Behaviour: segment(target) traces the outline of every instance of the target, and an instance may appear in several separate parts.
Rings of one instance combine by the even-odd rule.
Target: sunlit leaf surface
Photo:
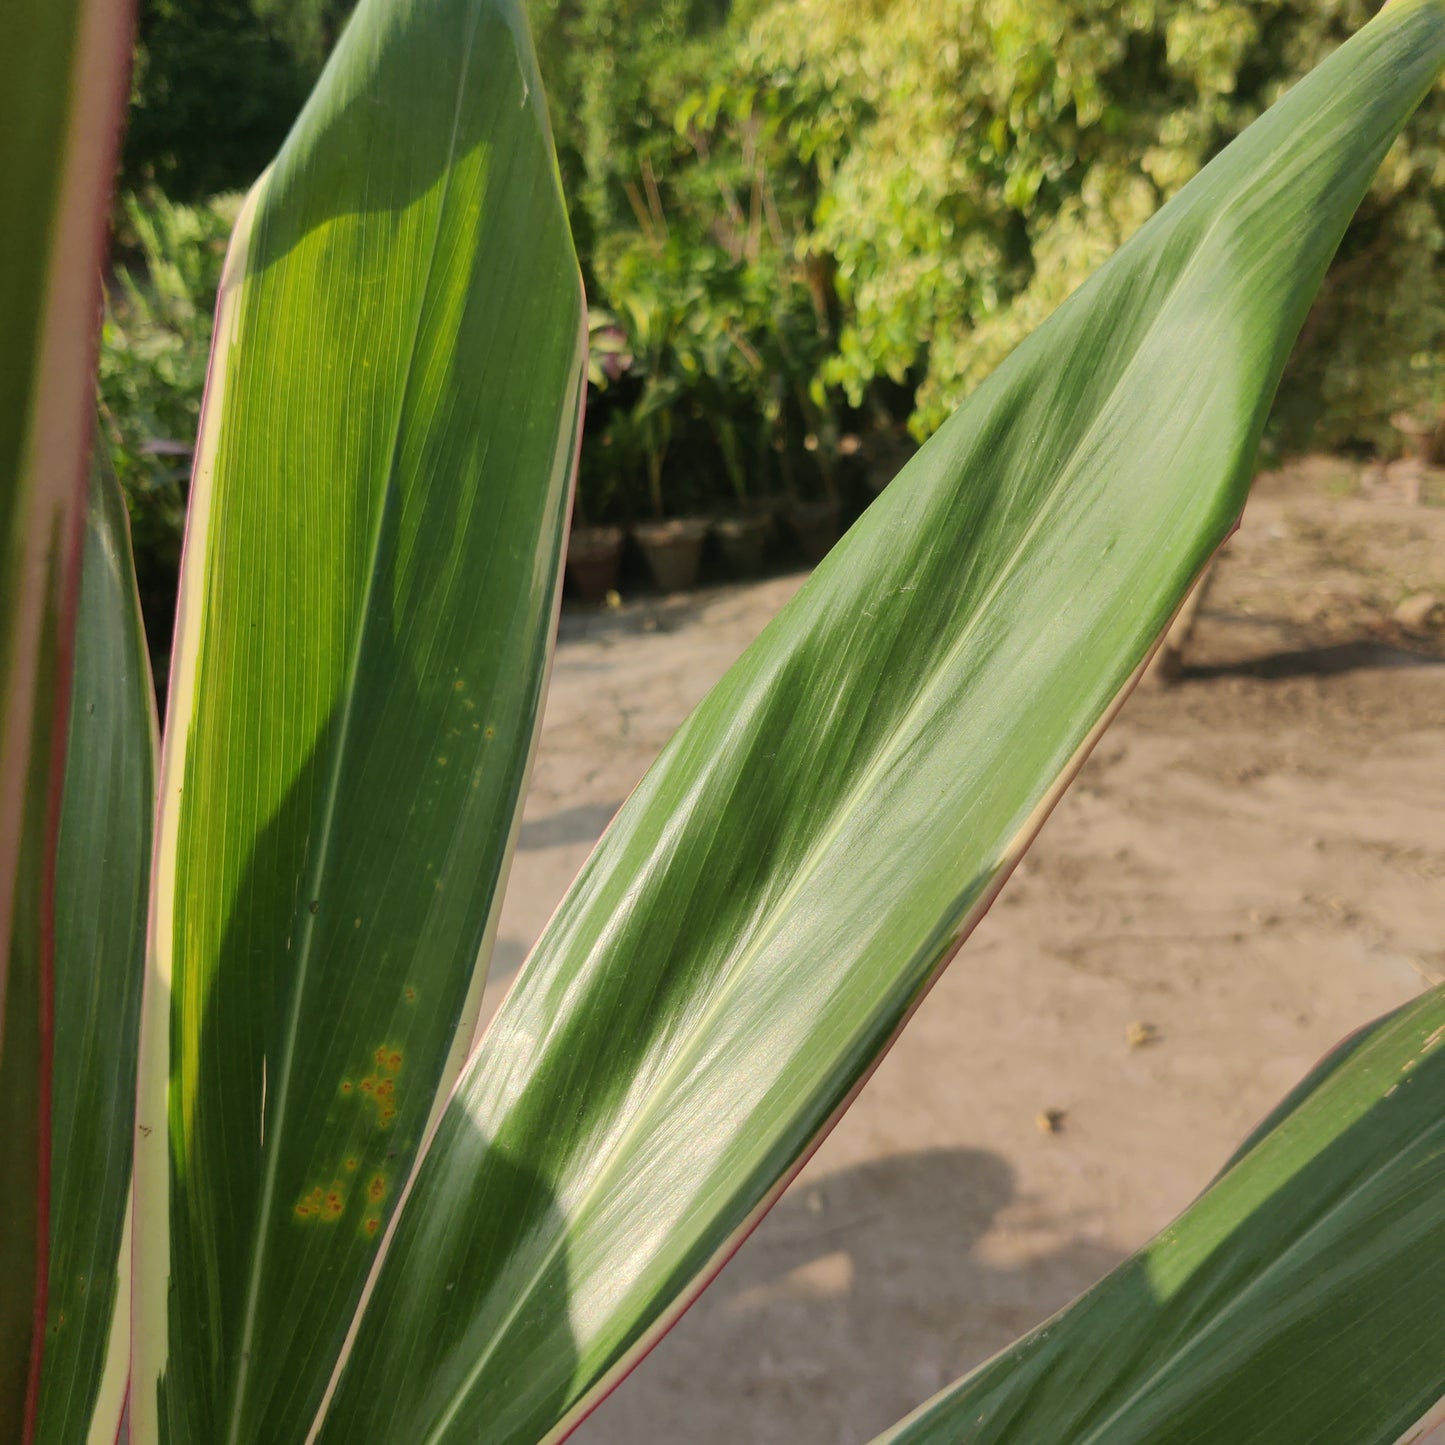
[[[69,656],[94,397],[93,370],[105,225],[129,52],[130,6],[120,0],[12,0],[0,17],[10,64],[0,92],[0,1135],[5,1151],[5,1207],[0,1210],[0,1439],[19,1442],[33,1430],[40,1364],[35,1324],[43,1319],[48,1198],[49,1043],[52,864],[58,814]]]
[[[54,1062],[48,1310],[37,1436],[46,1445],[116,1440],[128,1369],[130,1258],[122,1240],[130,1196],[134,1107],[157,741],[153,689],[134,578],[124,501],[110,471],[97,468],[91,488],[84,545],[60,830],[55,871]]]
[[[325,1442],[531,1442],[564,1434],[721,1265],[849,1098],[1015,862],[1191,583],[1238,517],[1279,373],[1334,248],[1390,142],[1445,60],[1445,3],[1400,0],[1217,159],[995,374],[907,468],[679,731],[585,866],[467,1070],[408,1201],[320,1437]]]
[[[1367,1030],[1326,1061],[1254,1139],[1231,1169],[1170,1228],[1073,1306],[942,1395],[884,1438],[891,1445],[1020,1445],[1045,1440],[1080,1445],[1303,1445],[1307,1442],[1395,1445],[1445,1396],[1445,1354],[1440,1347],[1445,1281],[1445,990],[1436,990]]]
[[[134,1427],[138,1440],[276,1445],[304,1439],[435,1103],[459,1070],[475,1015],[534,734],[553,628],[585,360],[582,295],[529,41],[512,0],[362,0],[294,132],[244,208],[226,265],[192,498],[163,764],[137,1159]]]

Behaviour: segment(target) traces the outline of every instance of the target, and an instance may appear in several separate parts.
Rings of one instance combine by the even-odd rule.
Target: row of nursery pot
[[[841,512],[837,499],[827,498],[815,501],[793,501],[774,509],[766,508],[739,515],[720,517],[692,516],[635,522],[630,527],[573,525],[568,544],[567,575],[575,591],[585,602],[600,603],[617,587],[629,531],[659,592],[683,591],[696,585],[708,538],[713,538],[730,574],[737,577],[755,576],[763,570],[770,548],[781,535],[790,535],[804,559],[811,565],[821,560],[839,537]]]

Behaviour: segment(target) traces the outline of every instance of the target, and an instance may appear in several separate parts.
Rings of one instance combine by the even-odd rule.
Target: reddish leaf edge
[[[39,1001],[40,1076],[37,1082],[36,1260],[31,1344],[21,1441],[33,1445],[37,1427],[48,1309],[54,1045],[54,919],[55,865],[62,803],[86,509],[84,505],[97,432],[94,406],[86,406],[59,558],[60,584],[57,599],[56,682],[49,752],[39,925],[40,960]],[[93,321],[86,343],[85,384],[94,387],[100,348],[101,271],[105,259],[127,94],[136,18],[135,0],[83,0],[72,71],[72,91],[78,99],[70,115],[74,130],[67,143],[58,231],[87,228],[88,275],[84,283],[63,276],[46,278],[61,287],[85,284]]]
[[[578,482],[586,413],[588,338],[586,285],[579,271],[577,279],[581,301],[573,422],[573,442],[568,485],[567,518],[561,539],[561,554],[552,598],[549,646],[531,742],[525,765],[524,778],[511,825],[511,839],[497,887],[498,900],[506,897],[527,790],[540,744],[544,712],[556,656],[567,551]],[[308,1444],[315,1439],[324,1422],[355,1343],[356,1336],[425,1159],[429,1155],[444,1114],[461,1085],[469,1063],[490,1028],[490,1019],[473,1027],[449,1088],[438,1096],[426,1124],[411,1170],[401,1187],[395,1208],[385,1228],[328,1382],[307,1435]],[[490,974],[492,946],[501,908],[496,908],[486,943],[487,965],[476,982],[481,990]],[[503,997],[515,986],[515,976]]]
[[[1239,517],[1186,589],[1150,648],[1101,715],[1020,831],[1014,856],[1001,868],[962,923],[956,939],[928,977],[879,1052],[796,1159],[727,1241],[720,1247],[684,1291],[539,1443],[543,1445],[562,1445],[619,1388],[696,1303],[775,1206],[825,1142],[869,1082],[920,1008],[986,915],[1112,723],[1146,674],[1186,603],[1214,565],[1222,549],[1240,527]],[[526,967],[525,963],[512,983],[514,989]]]

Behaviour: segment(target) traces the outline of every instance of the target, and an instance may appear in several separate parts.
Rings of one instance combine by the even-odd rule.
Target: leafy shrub
[[[529,9],[549,92],[562,172],[589,292],[625,336],[627,363],[592,393],[578,497],[588,520],[762,505],[779,495],[802,496],[829,489],[834,423],[827,398],[809,386],[834,342],[828,291],[814,285],[817,264],[798,249],[818,195],[813,171],[781,143],[777,128],[744,94],[721,82],[750,9],[715,0],[637,0],[623,7],[592,0],[574,8],[536,0]]]
[[[1103,9],[1080,0],[871,0],[841,8],[827,0],[779,0],[760,15],[739,51],[742,74],[783,115],[793,149],[816,160],[822,192],[805,246],[836,261],[845,324],[819,381],[841,387],[856,405],[879,377],[917,386],[913,430],[925,436],[1093,269],[1286,88],[1363,22],[1373,7],[1357,0],[1302,7],[1291,0],[1133,0]],[[1278,411],[1288,440],[1394,442],[1387,417],[1399,405],[1435,405],[1445,326],[1439,182],[1445,177],[1445,101],[1437,88],[1393,152],[1357,221],[1307,330]]]
[[[188,200],[249,185],[276,150],[302,105],[348,5],[332,0],[218,0],[145,0],[140,13],[124,159],[124,182],[130,188],[156,183],[174,198]]]
[[[228,236],[239,208],[239,196],[222,196],[195,207],[173,203],[156,191],[122,197],[118,239],[137,260],[117,267],[108,294],[100,351],[99,386],[102,427],[112,464],[126,493],[149,636],[159,658],[168,648],[192,447],[197,429],[212,334],[213,309]]]
[[[925,437],[1043,318],[1261,110],[1365,19],[1367,0],[1302,7],[1290,0],[1136,0],[1104,10],[1077,0],[747,0],[530,0],[574,233],[609,361],[590,390],[578,512],[594,523],[836,494],[841,448],[887,446],[901,421]],[[1445,178],[1445,99],[1438,90],[1415,117],[1376,181],[1311,316],[1275,408],[1274,444],[1399,446],[1390,418],[1402,408],[1432,414],[1445,400],[1445,224],[1437,195]],[[159,177],[174,195],[248,182],[282,134],[350,1],[151,0],[145,11],[127,169]],[[186,301],[139,304],[119,290],[105,364],[144,573],[151,551],[149,509],[161,566],[171,567],[180,511],[176,458],[141,454],[143,439],[185,439],[194,428],[218,249],[208,232],[206,263]],[[193,244],[184,228],[155,241],[165,251]]]

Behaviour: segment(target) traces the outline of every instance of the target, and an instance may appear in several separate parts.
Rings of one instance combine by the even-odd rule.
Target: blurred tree
[[[247,187],[269,161],[294,120],[351,5],[351,0],[143,0],[139,21],[131,107],[123,158],[123,186],[134,187],[153,182],[174,199],[188,200]]]
[[[1284,88],[1366,21],[1376,0],[893,0],[527,0],[582,268],[609,354],[591,394],[580,494],[594,522],[655,511],[665,462],[667,511],[835,496],[841,467],[880,481],[898,462],[902,419],[923,438],[1059,303]],[[143,434],[181,441],[198,399],[210,298],[198,279],[189,314],[169,297],[146,309],[146,277],[191,236],[185,212],[166,212],[160,199],[204,201],[214,193],[247,187],[279,146],[354,0],[143,0],[125,179],[165,223],[142,245],[135,215],[117,231],[137,280],[115,312],[110,393],[118,446],[134,448]],[[1445,96],[1434,92],[1391,154],[1310,317],[1275,410],[1276,443],[1398,447],[1397,411],[1435,419],[1445,407]],[[133,496],[163,520],[173,513],[165,453],[118,463]],[[172,417],[158,399],[173,385],[185,393]]]
[[[819,154],[827,169],[806,248],[835,260],[845,325],[819,380],[843,388],[854,405],[882,378],[917,388],[913,430],[924,436],[1121,242],[1292,82],[1380,8],[1363,0],[1129,0],[1103,7],[1086,0],[775,0],[757,18],[743,46],[742,63],[752,85],[786,115],[794,150]],[[1445,102],[1437,89],[1396,148],[1348,237],[1282,393],[1278,417],[1289,440],[1393,442],[1388,416],[1397,406],[1438,407],[1445,332],[1441,181],[1445,179]]]
[[[631,231],[646,220],[658,174],[670,174],[686,156],[673,129],[673,117],[686,95],[726,58],[731,48],[731,0],[526,0],[541,73],[549,98],[554,133],[574,230],[586,269],[595,248],[618,231]]]
[[[357,0],[254,0],[254,10],[303,62],[318,69],[334,45],[344,24]]]

